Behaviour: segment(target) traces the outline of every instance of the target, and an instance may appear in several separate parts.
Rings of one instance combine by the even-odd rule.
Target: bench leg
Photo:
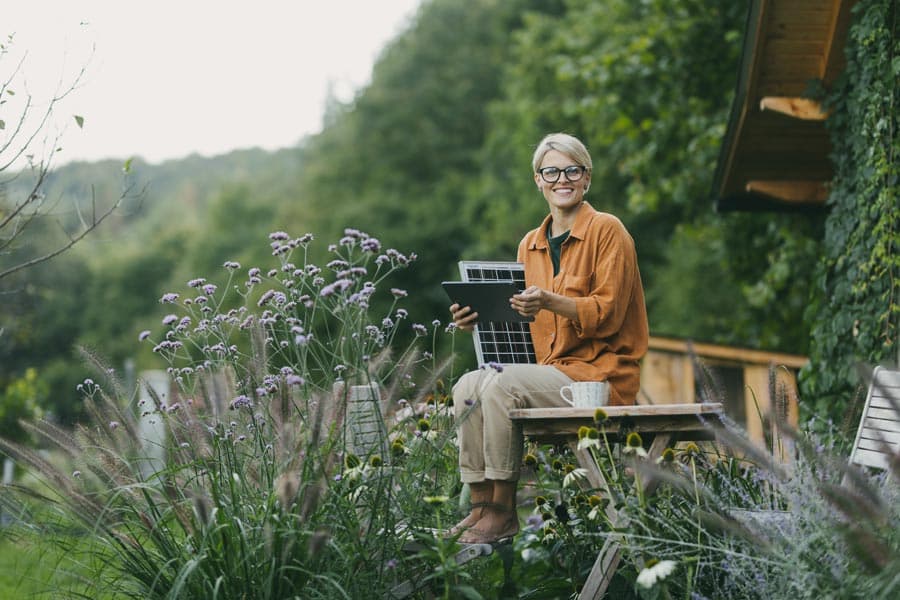
[[[622,550],[620,544],[608,536],[579,595],[579,600],[600,600],[606,592],[622,557]]]

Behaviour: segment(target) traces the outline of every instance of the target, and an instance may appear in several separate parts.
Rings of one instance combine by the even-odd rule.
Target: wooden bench
[[[608,418],[603,424],[604,432],[611,443],[624,443],[626,433],[633,431],[638,432],[644,442],[649,441],[648,460],[653,462],[662,455],[663,451],[681,441],[696,441],[713,439],[723,411],[723,405],[719,403],[689,404],[613,406],[603,408]],[[523,433],[531,439],[576,445],[579,427],[594,425],[595,408],[538,408],[534,409],[512,409],[509,414],[513,422],[521,426]],[[606,538],[578,598],[598,600],[604,595],[621,560],[621,546],[615,537],[611,535]],[[590,452],[586,450],[576,450],[576,456],[591,485],[609,494],[608,484]],[[611,522],[617,524],[618,514],[610,503],[606,510]],[[644,486],[644,493],[651,494],[658,483],[650,480]]]

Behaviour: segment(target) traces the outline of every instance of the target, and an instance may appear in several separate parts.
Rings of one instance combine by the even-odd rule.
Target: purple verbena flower
[[[191,279],[187,284],[188,286],[192,288],[196,288],[201,286],[206,283],[206,279],[202,278]]]
[[[379,251],[381,247],[381,243],[375,238],[370,237],[362,241],[360,245],[361,249],[366,252],[375,253]]]
[[[165,293],[159,300],[160,303],[173,303],[179,298],[179,294],[175,293]]]
[[[244,395],[239,395],[230,403],[230,408],[235,410],[242,408],[252,408],[253,404],[251,400],[248,396]]]
[[[285,241],[291,238],[287,233],[281,231],[277,231],[269,234],[269,239],[275,241]]]
[[[139,341],[143,341],[147,339],[150,335],[151,334],[150,330],[144,330],[139,333],[138,339]]]

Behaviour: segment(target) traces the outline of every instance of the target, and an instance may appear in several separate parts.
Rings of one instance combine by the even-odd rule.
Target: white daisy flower
[[[660,561],[648,561],[648,566],[641,570],[637,577],[636,583],[643,588],[649,589],[655,585],[658,581],[662,581],[672,573],[677,565],[677,561],[667,560]]]

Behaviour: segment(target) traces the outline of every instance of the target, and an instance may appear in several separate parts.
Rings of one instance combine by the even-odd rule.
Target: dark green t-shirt
[[[560,266],[560,259],[561,247],[562,245],[568,237],[570,232],[568,231],[555,237],[551,237],[551,228],[549,224],[546,232],[553,269],[554,276],[558,274]]]

